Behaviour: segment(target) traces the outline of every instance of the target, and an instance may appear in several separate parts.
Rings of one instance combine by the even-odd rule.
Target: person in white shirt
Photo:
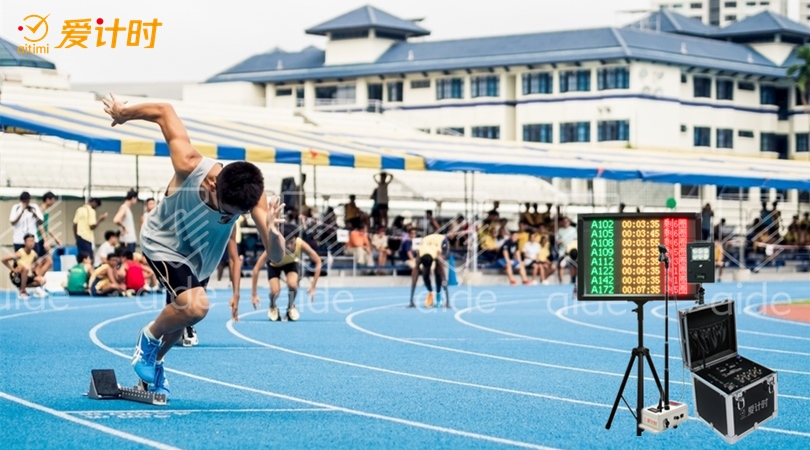
[[[537,283],[536,279],[539,273],[540,267],[538,259],[541,249],[539,241],[539,237],[536,231],[532,231],[530,235],[529,241],[524,244],[522,252],[524,260],[523,263],[527,272],[531,269],[532,273],[531,278],[532,285]],[[545,279],[542,276],[541,281]]]
[[[113,220],[115,224],[120,227],[120,241],[128,251],[134,252],[137,240],[137,235],[135,227],[133,214],[131,208],[138,200],[138,195],[137,191],[129,190],[123,202]]]
[[[116,252],[116,248],[119,244],[119,234],[117,231],[109,230],[105,232],[105,242],[99,246],[95,253],[93,267],[96,268],[107,263],[107,256],[111,253]]]
[[[142,228],[145,221],[149,213],[150,213],[154,210],[156,206],[156,202],[154,198],[150,198],[145,201],[144,206],[144,212],[141,216],[139,226],[139,230]]]
[[[31,196],[29,192],[23,191],[19,197],[20,202],[12,206],[9,217],[9,220],[13,228],[13,241],[14,251],[16,252],[25,246],[25,236],[30,234],[35,236],[39,233],[44,235],[44,230],[40,227],[43,222],[43,217],[39,207],[35,204],[31,203]]]
[[[380,226],[371,239],[371,243],[372,249],[376,257],[378,267],[379,266],[385,266],[387,262],[387,259],[391,252],[388,246],[388,236],[386,236],[386,228]],[[384,272],[378,272],[378,274],[384,274]]]
[[[577,231],[575,227],[571,225],[570,219],[563,217],[556,235],[556,243],[559,257],[557,261],[558,269],[558,281],[562,283],[562,273],[561,269],[568,266],[571,262],[566,256],[570,245],[577,239]]]

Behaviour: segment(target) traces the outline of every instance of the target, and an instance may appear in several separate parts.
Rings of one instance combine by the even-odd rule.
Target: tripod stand
[[[638,331],[638,346],[632,350],[632,355],[627,367],[621,386],[613,405],[608,421],[606,425],[606,429],[610,429],[620,401],[623,397],[623,392],[626,386],[636,358],[638,358],[637,373],[637,401],[635,418],[637,422],[636,435],[640,436],[644,430],[640,426],[641,423],[642,411],[644,407],[644,359],[646,358],[660,394],[664,396],[664,391],[656,371],[648,349],[644,347],[643,336],[644,305],[647,301],[633,301],[638,306],[633,311],[637,313]]]

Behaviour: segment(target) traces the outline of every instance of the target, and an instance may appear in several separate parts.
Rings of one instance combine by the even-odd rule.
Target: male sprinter
[[[257,292],[259,273],[263,265],[267,264],[268,276],[270,287],[270,308],[268,312],[268,320],[276,322],[280,319],[277,303],[277,299],[280,293],[280,277],[284,272],[288,291],[288,298],[287,317],[288,321],[297,321],[300,316],[295,306],[295,300],[297,295],[300,267],[300,259],[302,252],[306,253],[315,265],[313,278],[307,293],[312,302],[315,293],[317,282],[319,278],[322,266],[322,262],[319,256],[311,246],[298,237],[294,226],[284,226],[284,234],[286,238],[286,252],[281,262],[277,263],[267,263],[267,252],[263,252],[254,266],[252,274],[252,302],[255,310],[259,306],[260,300]]]
[[[415,289],[420,269],[423,277],[423,280],[428,292],[425,302],[425,307],[433,307],[434,301],[433,290],[430,277],[431,268],[433,269],[438,293],[438,298],[437,303],[441,304],[441,291],[444,287],[446,298],[445,307],[450,309],[450,300],[443,266],[446,262],[445,257],[449,250],[449,241],[446,236],[439,234],[432,234],[422,238],[418,251],[419,258],[412,271],[412,278],[410,302],[409,307],[411,308],[415,307],[414,298]]]
[[[163,200],[147,218],[141,231],[141,242],[144,255],[167,292],[172,304],[165,306],[156,319],[141,329],[132,360],[135,372],[151,391],[168,395],[168,384],[164,376],[163,359],[187,326],[194,325],[206,316],[209,306],[205,290],[206,281],[215,269],[225,249],[237,218],[248,211],[252,214],[259,235],[272,261],[280,262],[284,254],[284,241],[276,226],[283,207],[275,197],[269,203],[264,192],[264,178],[258,167],[247,162],[236,162],[225,166],[201,155],[191,144],[187,131],[171,105],[151,103],[128,106],[111,95],[103,100],[105,112],[112,118],[112,127],[135,119],[157,123],[166,141],[174,171]],[[238,297],[234,296],[230,303],[233,321],[238,321]]]

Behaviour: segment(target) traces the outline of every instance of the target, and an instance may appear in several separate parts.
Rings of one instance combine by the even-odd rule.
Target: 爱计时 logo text
[[[107,22],[102,18],[92,18],[66,19],[61,22],[60,42],[51,48],[51,42],[46,41],[50,31],[48,21],[50,14],[46,15],[31,14],[25,17],[18,29],[27,43],[18,47],[18,54],[47,54],[53,49],[103,48],[138,47],[148,49],[155,48],[156,36],[159,27],[164,25],[155,17],[151,21],[132,19],[127,22],[117,17]]]

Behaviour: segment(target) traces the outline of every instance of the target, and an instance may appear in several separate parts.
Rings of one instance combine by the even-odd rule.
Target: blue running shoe
[[[154,392],[158,394],[164,394],[168,401],[169,394],[170,392],[169,387],[169,383],[165,375],[164,366],[163,361],[157,361],[155,368],[155,380],[154,385],[150,385],[149,391]]]
[[[154,384],[156,377],[156,361],[158,352],[162,344],[160,340],[148,338],[145,333],[146,326],[140,332],[135,348],[131,363],[135,371],[139,378],[148,384]]]

